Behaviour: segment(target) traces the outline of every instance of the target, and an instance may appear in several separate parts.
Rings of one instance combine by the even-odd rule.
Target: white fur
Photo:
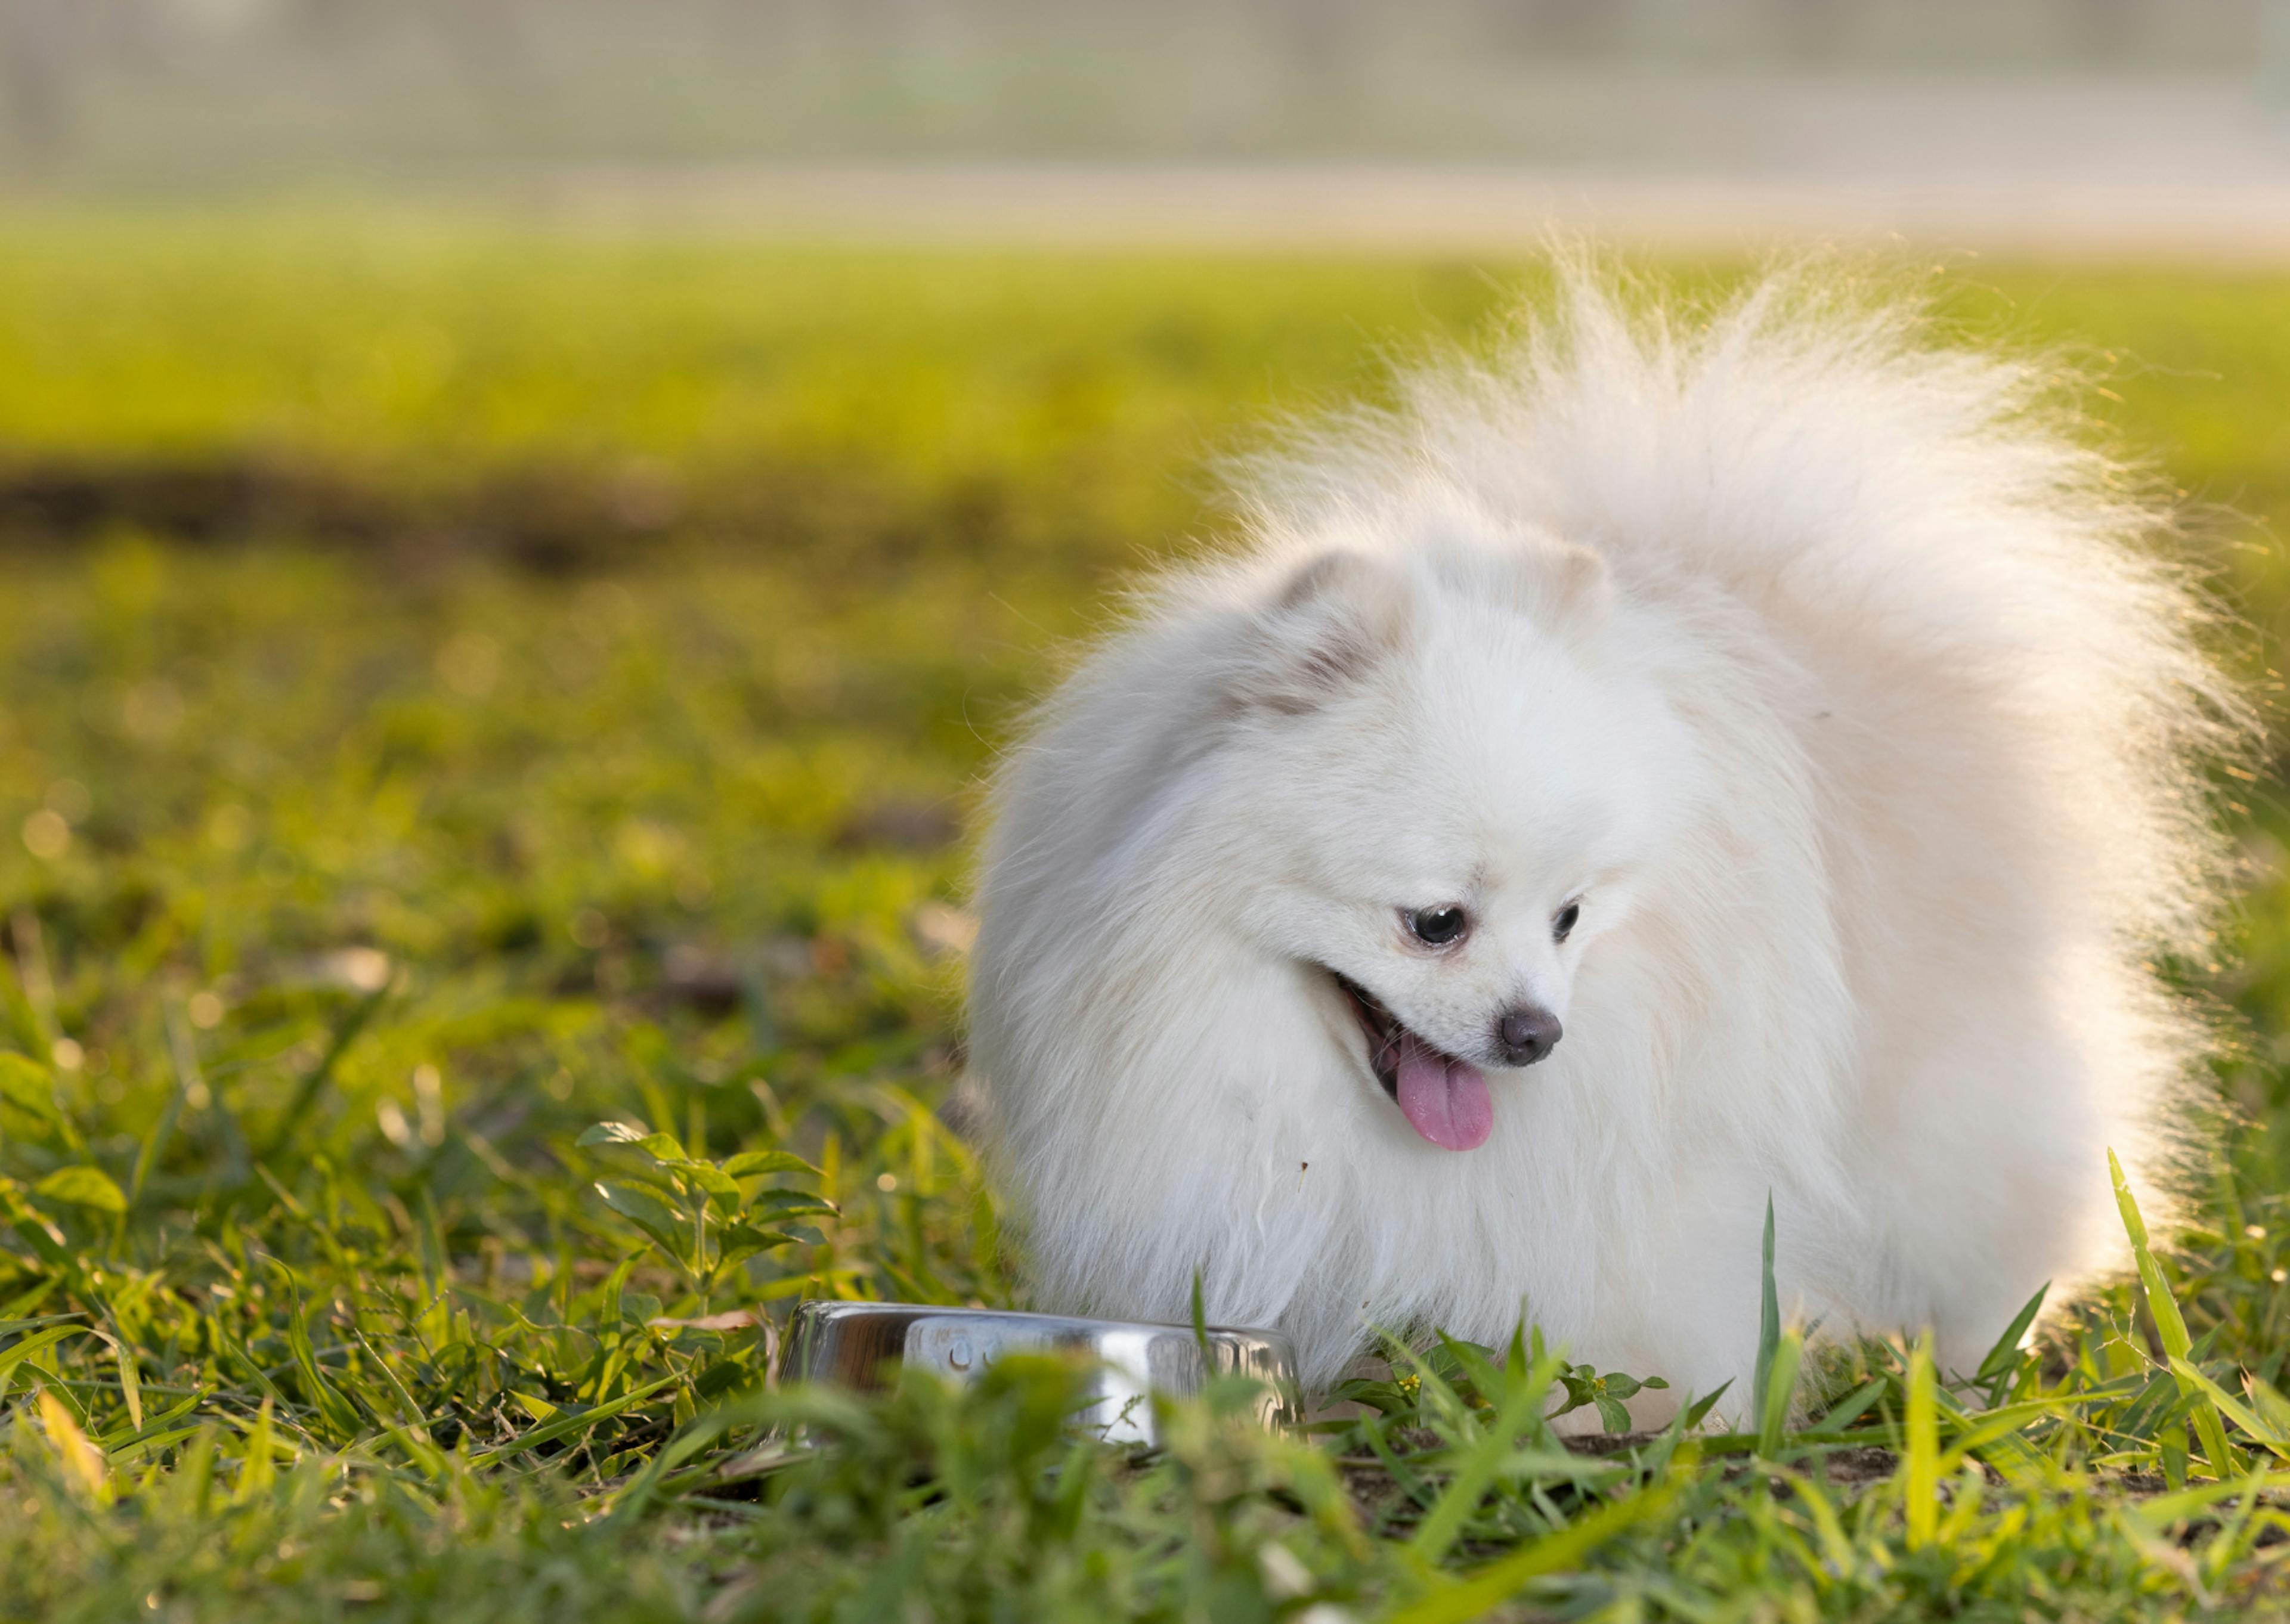
[[[2164,516],[2047,412],[2041,371],[1935,344],[1915,309],[1858,307],[1807,274],[1780,277],[1717,312],[1664,313],[1577,268],[1495,363],[1414,377],[1397,412],[1359,414],[1252,476],[1246,549],[1166,579],[1069,680],[1001,772],[982,878],[971,1027],[999,1175],[1020,1211],[1045,1307],[1181,1320],[1197,1270],[1213,1321],[1286,1328],[1315,1387],[1330,1381],[1381,1324],[1499,1340],[1524,1312],[1578,1357],[1704,1393],[1746,1372],[1757,1344],[1759,1226],[1772,1193],[1783,1293],[1836,1330],[1935,1326],[1945,1359],[1967,1365],[2046,1280],[2060,1292],[2122,1260],[2104,1161],[2111,1145],[2156,1196],[2183,1081],[2209,1034],[2150,968],[2158,952],[2202,950],[2222,859],[2201,772],[2244,728],[2238,700],[2197,646],[2198,599],[2153,553]],[[1528,996],[1561,1016],[1565,1039],[1533,1069],[1492,1071],[1493,1137],[1464,1154],[1425,1143],[1373,1080],[1350,1012],[1318,964],[1351,975],[1441,1047],[1470,1055],[1505,1001]],[[1395,910],[1469,898],[1478,924],[1459,952],[1410,948]],[[1581,924],[1554,945],[1551,912],[1579,892]]]

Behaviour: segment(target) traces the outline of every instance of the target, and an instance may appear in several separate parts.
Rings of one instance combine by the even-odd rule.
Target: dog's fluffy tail
[[[1845,673],[1865,684],[1896,669],[1905,692],[2001,716],[2043,787],[2051,824],[2044,863],[2099,913],[2132,981],[2158,956],[2207,966],[2230,863],[2215,788],[2240,778],[2260,732],[2245,695],[2214,657],[2226,624],[2188,564],[2178,513],[2159,482],[2101,450],[2076,403],[2087,380],[2058,356],[2008,357],[1950,342],[1927,302],[1825,262],[1784,269],[1726,301],[1695,307],[1649,294],[1577,254],[1559,257],[1557,298],[1521,316],[1492,359],[1428,368],[1404,380],[1399,407],[1353,413],[1247,471],[1259,522],[1285,530],[1332,508],[1373,506],[1397,482],[1453,484],[1494,508],[1600,548],[1621,579],[1673,596],[1703,581],[1760,616],[1781,648],[1820,681]],[[2215,1044],[2215,1026],[2184,999],[2155,1001],[2142,1024],[2178,1074]],[[2140,1156],[2166,1159],[2175,1098],[2142,1101],[2155,1134]]]
[[[1245,486],[1285,530],[1325,506],[1371,503],[1393,477],[1442,480],[1600,549],[1638,576],[1702,573],[1786,627],[1848,626],[1865,653],[1870,632],[1912,659],[1957,660],[1969,677],[2012,687],[2091,771],[2079,793],[2104,804],[2117,853],[2089,877],[2119,890],[2123,928],[2147,945],[2206,957],[2224,871],[2210,773],[2244,762],[2258,733],[2247,700],[2206,647],[2229,626],[2185,562],[2180,518],[2159,479],[2094,446],[2093,423],[2075,408],[2090,380],[2061,356],[2014,358],[1947,342],[1928,304],[1820,262],[1774,272],[1725,303],[1701,308],[1643,292],[1577,252],[1557,260],[1557,297],[1527,308],[1492,360],[1429,366],[1403,377],[1400,408],[1352,412],[1246,469]]]

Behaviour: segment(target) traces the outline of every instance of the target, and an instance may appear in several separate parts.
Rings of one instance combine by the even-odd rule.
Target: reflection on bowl
[[[1190,1326],[1109,1321],[1019,1312],[879,1302],[807,1302],[798,1306],[789,1328],[777,1377],[781,1384],[810,1380],[877,1391],[890,1385],[897,1365],[915,1365],[955,1380],[970,1380],[1005,1351],[1060,1352],[1084,1356],[1094,1362],[1093,1400],[1075,1416],[1076,1425],[1115,1443],[1159,1444],[1148,1394],[1187,1396],[1198,1394],[1213,1376],[1248,1375],[1267,1384],[1255,1414],[1268,1430],[1294,1421],[1297,1388],[1295,1356],[1287,1338],[1273,1331],[1211,1327],[1198,1339]]]

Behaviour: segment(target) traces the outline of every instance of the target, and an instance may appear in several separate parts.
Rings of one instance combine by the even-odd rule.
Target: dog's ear
[[[1589,626],[1603,624],[1611,612],[1613,590],[1611,572],[1604,556],[1589,547],[1554,539],[1539,540],[1528,545],[1532,559],[1529,568],[1539,584],[1542,612],[1557,625]]]
[[[1405,642],[1410,620],[1410,598],[1405,582],[1391,567],[1355,551],[1338,549],[1319,554],[1292,572],[1252,619],[1245,647],[1229,685],[1229,696],[1237,708],[1294,716],[1317,709],[1358,682]]]
[[[1602,553],[1538,529],[1529,531],[1485,558],[1479,570],[1492,569],[1494,579],[1485,583],[1553,636],[1595,628],[1605,622],[1612,608],[1613,591],[1610,569]]]

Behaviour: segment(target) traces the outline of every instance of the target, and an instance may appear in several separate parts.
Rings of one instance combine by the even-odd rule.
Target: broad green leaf
[[[684,1220],[667,1205],[633,1186],[599,1182],[596,1187],[608,1205],[645,1233],[672,1258],[685,1262],[691,1240]]]
[[[780,1223],[794,1218],[835,1214],[839,1209],[817,1196],[792,1191],[767,1190],[743,1208],[742,1216],[745,1220]]]
[[[773,1173],[798,1172],[816,1174],[819,1169],[791,1152],[773,1150],[744,1152],[735,1155],[721,1164],[722,1171],[736,1179]]]
[[[693,1383],[694,1398],[713,1400],[737,1388],[752,1386],[760,1380],[762,1373],[758,1369],[737,1358],[722,1358],[704,1368]]]
[[[726,1205],[739,1202],[741,1190],[737,1181],[709,1162],[689,1161],[677,1165],[677,1170],[691,1185]]]
[[[48,1175],[32,1188],[35,1194],[50,1200],[89,1208],[116,1214],[126,1212],[127,1201],[116,1183],[98,1167],[79,1165],[60,1169]]]
[[[762,1229],[743,1223],[728,1226],[717,1234],[718,1266],[727,1266],[742,1259],[792,1242],[796,1237],[783,1231]]]
[[[52,1122],[60,1115],[54,1096],[52,1076],[47,1068],[18,1052],[0,1052],[0,1100],[29,1114]]]
[[[606,1146],[641,1150],[660,1161],[682,1163],[687,1159],[682,1144],[670,1133],[649,1131],[641,1125],[617,1121],[597,1124],[579,1136],[575,1142],[580,1147]]]

